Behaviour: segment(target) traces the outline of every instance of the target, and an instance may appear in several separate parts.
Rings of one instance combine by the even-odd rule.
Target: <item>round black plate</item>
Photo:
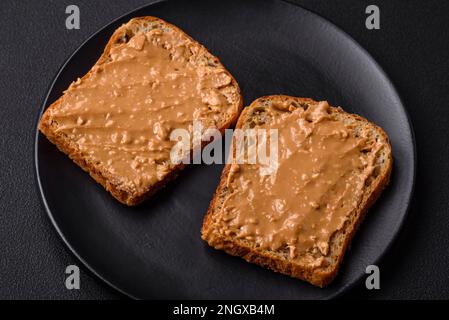
[[[403,106],[392,84],[376,62],[351,38],[328,21],[304,9],[283,1],[174,1],[162,2],[139,9],[111,23],[91,37],[70,57],[57,76],[44,103],[43,109],[58,98],[71,81],[86,73],[98,58],[110,36],[117,27],[134,16],[155,15],[177,25],[216,54],[239,82],[247,105],[260,95],[283,94],[329,100],[331,104],[344,106],[347,111],[359,114],[383,127],[391,138],[395,162],[391,184],[369,213],[356,236],[334,283],[325,289],[318,289],[304,282],[281,275],[247,263],[243,260],[209,248],[199,237],[202,220],[218,182],[222,166],[191,165],[178,178],[146,203],[134,208],[123,206],[39,133],[36,138],[36,166],[38,183],[47,212],[60,235],[76,256],[93,272],[115,288],[130,296],[140,298],[269,298],[276,299],[327,298],[334,297],[350,287],[364,276],[366,266],[377,262],[391,244],[405,217],[413,188],[415,152],[411,126]]]

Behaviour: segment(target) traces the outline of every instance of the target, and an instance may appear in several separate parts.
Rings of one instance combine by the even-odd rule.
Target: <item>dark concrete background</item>
[[[115,299],[123,297],[96,278],[76,261],[59,239],[41,205],[35,184],[33,165],[33,146],[36,120],[41,103],[54,76],[67,57],[91,34],[114,18],[152,1],[145,0],[109,1],[67,0],[25,1],[2,0],[0,4],[0,71],[0,95],[2,104],[0,110],[0,299]],[[418,153],[418,167],[415,194],[407,221],[393,247],[381,262],[381,290],[367,291],[362,284],[345,294],[344,298],[413,299],[449,298],[449,180],[449,135],[447,131],[449,123],[449,32],[449,1],[327,0],[291,0],[323,16],[337,25],[358,41],[375,58],[388,74],[398,90],[411,117],[415,130]],[[81,266],[81,289],[69,291],[64,287],[65,269],[70,263]],[[381,30],[370,31],[365,28],[365,7],[370,4],[379,5],[381,12]],[[70,4],[78,5],[81,12],[81,29],[68,31],[65,27],[65,7]]]

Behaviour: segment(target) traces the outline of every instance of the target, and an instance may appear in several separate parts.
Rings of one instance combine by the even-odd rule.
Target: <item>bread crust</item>
[[[345,234],[343,242],[338,248],[338,252],[331,253],[336,257],[333,263],[329,266],[324,268],[297,264],[293,261],[269,253],[269,251],[251,247],[243,243],[221,237],[218,233],[214,233],[213,226],[213,215],[215,211],[219,209],[221,196],[226,193],[226,183],[230,170],[231,164],[226,164],[222,173],[220,181],[203,221],[201,232],[202,239],[206,241],[211,246],[217,249],[223,250],[231,255],[241,257],[247,261],[283,274],[306,281],[318,287],[324,287],[331,283],[335,277],[342,262],[344,255],[360,224],[363,220],[369,208],[379,197],[383,190],[389,182],[391,174],[393,161],[388,137],[384,130],[359,115],[349,114],[345,112],[340,108],[330,107],[333,111],[348,115],[356,121],[361,121],[370,125],[386,141],[387,154],[386,165],[381,173],[372,184],[372,190],[368,195],[364,195],[355,218],[345,228]],[[279,95],[275,96],[264,96],[252,102],[250,106],[245,108],[238,120],[236,127],[241,129],[247,119],[248,112],[251,108],[256,106],[263,100],[282,100],[280,101],[292,100],[302,104],[318,103],[312,99]]]
[[[150,197],[158,190],[163,187],[170,181],[174,179],[185,166],[184,164],[180,164],[173,167],[167,175],[161,180],[147,188],[144,192],[138,193],[125,190],[117,185],[109,174],[84,157],[76,144],[55,131],[51,124],[50,110],[59,106],[62,100],[62,96],[51,104],[44,113],[39,123],[39,130],[55,145],[85,171],[89,173],[94,180],[99,183],[119,201],[124,204],[130,206],[134,206],[142,202]],[[110,51],[113,45],[120,42],[123,37],[134,28],[140,28],[144,23],[156,22],[160,25],[174,30],[182,34],[192,41],[195,46],[204,49],[206,56],[213,61],[218,66],[222,67],[224,71],[231,79],[231,86],[237,89],[237,93],[238,99],[235,104],[235,111],[231,118],[226,121],[218,130],[223,133],[225,129],[234,125],[243,107],[243,100],[240,89],[235,79],[223,65],[218,58],[210,53],[204,46],[193,39],[183,31],[177,27],[159,18],[151,16],[132,18],[128,23],[124,24],[115,31],[106,45],[102,54],[98,60],[86,74],[80,80],[87,78],[91,75],[93,67],[104,63],[108,60]],[[208,144],[203,142],[202,147]]]

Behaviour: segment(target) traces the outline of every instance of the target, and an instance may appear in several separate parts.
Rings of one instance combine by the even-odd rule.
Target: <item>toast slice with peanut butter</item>
[[[171,141],[170,134],[174,129],[185,129],[191,133],[193,121],[200,121],[204,127],[223,130],[234,124],[242,108],[242,99],[237,82],[216,57],[200,44],[176,27],[160,19],[150,16],[132,19],[114,32],[99,59],[88,73],[71,84],[64,94],[47,109],[40,120],[39,129],[46,137],[83,169],[87,172],[119,201],[130,206],[140,203],[173,178],[186,165],[170,161],[170,151],[177,141]]]
[[[376,200],[389,181],[392,165],[392,152],[388,137],[380,127],[357,115],[346,113],[340,108],[329,106],[327,102],[317,102],[310,99],[285,96],[267,96],[256,100],[244,110],[238,120],[236,129],[277,130],[277,158],[270,174],[263,174],[259,162],[235,161],[236,142],[231,149],[233,157],[225,167],[218,187],[205,217],[202,229],[202,238],[211,246],[259,265],[287,275],[307,281],[316,286],[323,287],[329,284],[335,277],[349,243],[368,209]]]

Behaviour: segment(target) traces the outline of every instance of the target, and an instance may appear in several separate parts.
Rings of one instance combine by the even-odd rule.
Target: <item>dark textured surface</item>
[[[327,21],[312,13],[297,6],[274,0],[230,0],[218,3],[212,8],[208,0],[193,2],[167,1],[135,11],[108,26],[91,38],[75,53],[64,67],[50,91],[46,105],[57,99],[72,81],[89,69],[115,29],[135,16],[155,15],[177,25],[218,55],[240,84],[245,102],[249,102],[262,95],[282,93],[329,100],[332,104],[344,106],[347,111],[362,115],[381,126],[389,135],[395,161],[392,179],[388,188],[370,212],[340,269],[340,274],[330,286],[320,289],[303,282],[258,268],[206,246],[199,236],[199,230],[222,171],[222,165],[191,166],[150,200],[135,208],[127,208],[116,201],[40,134],[37,143],[37,168],[44,196],[52,218],[63,237],[81,259],[97,274],[129,295],[140,298],[176,298],[295,299],[312,299],[329,298],[341,293],[365,275],[366,266],[375,263],[391,243],[403,221],[412,191],[414,171],[414,149],[411,131],[404,108],[389,81],[365,52],[343,33]],[[247,23],[248,13],[252,14],[251,25]]]
[[[64,27],[65,7],[72,2],[1,1],[0,12],[2,20],[1,67],[0,90],[3,103],[0,133],[1,164],[0,205],[1,219],[0,230],[0,298],[117,298],[122,297],[94,278],[87,272],[82,273],[82,290],[69,292],[64,286],[64,269],[68,264],[77,263],[65,248],[52,228],[40,204],[34,182],[32,161],[33,129],[40,103],[55,73],[66,58],[89,35],[112,19],[147,1],[108,2],[98,1],[77,1],[82,13],[81,30],[67,31]],[[381,65],[395,84],[411,116],[415,130],[418,149],[418,172],[415,196],[409,216],[402,233],[380,265],[382,275],[381,290],[369,292],[361,286],[348,293],[347,297],[398,298],[449,298],[449,290],[447,248],[449,244],[448,193],[448,137],[446,130],[449,123],[449,112],[447,108],[448,60],[447,39],[444,35],[449,26],[447,18],[449,7],[446,1],[426,1],[425,5],[417,6],[411,1],[375,1],[381,9],[381,31],[367,31],[364,25],[364,8],[370,3],[363,1],[311,1],[296,1],[329,19],[357,40]]]

